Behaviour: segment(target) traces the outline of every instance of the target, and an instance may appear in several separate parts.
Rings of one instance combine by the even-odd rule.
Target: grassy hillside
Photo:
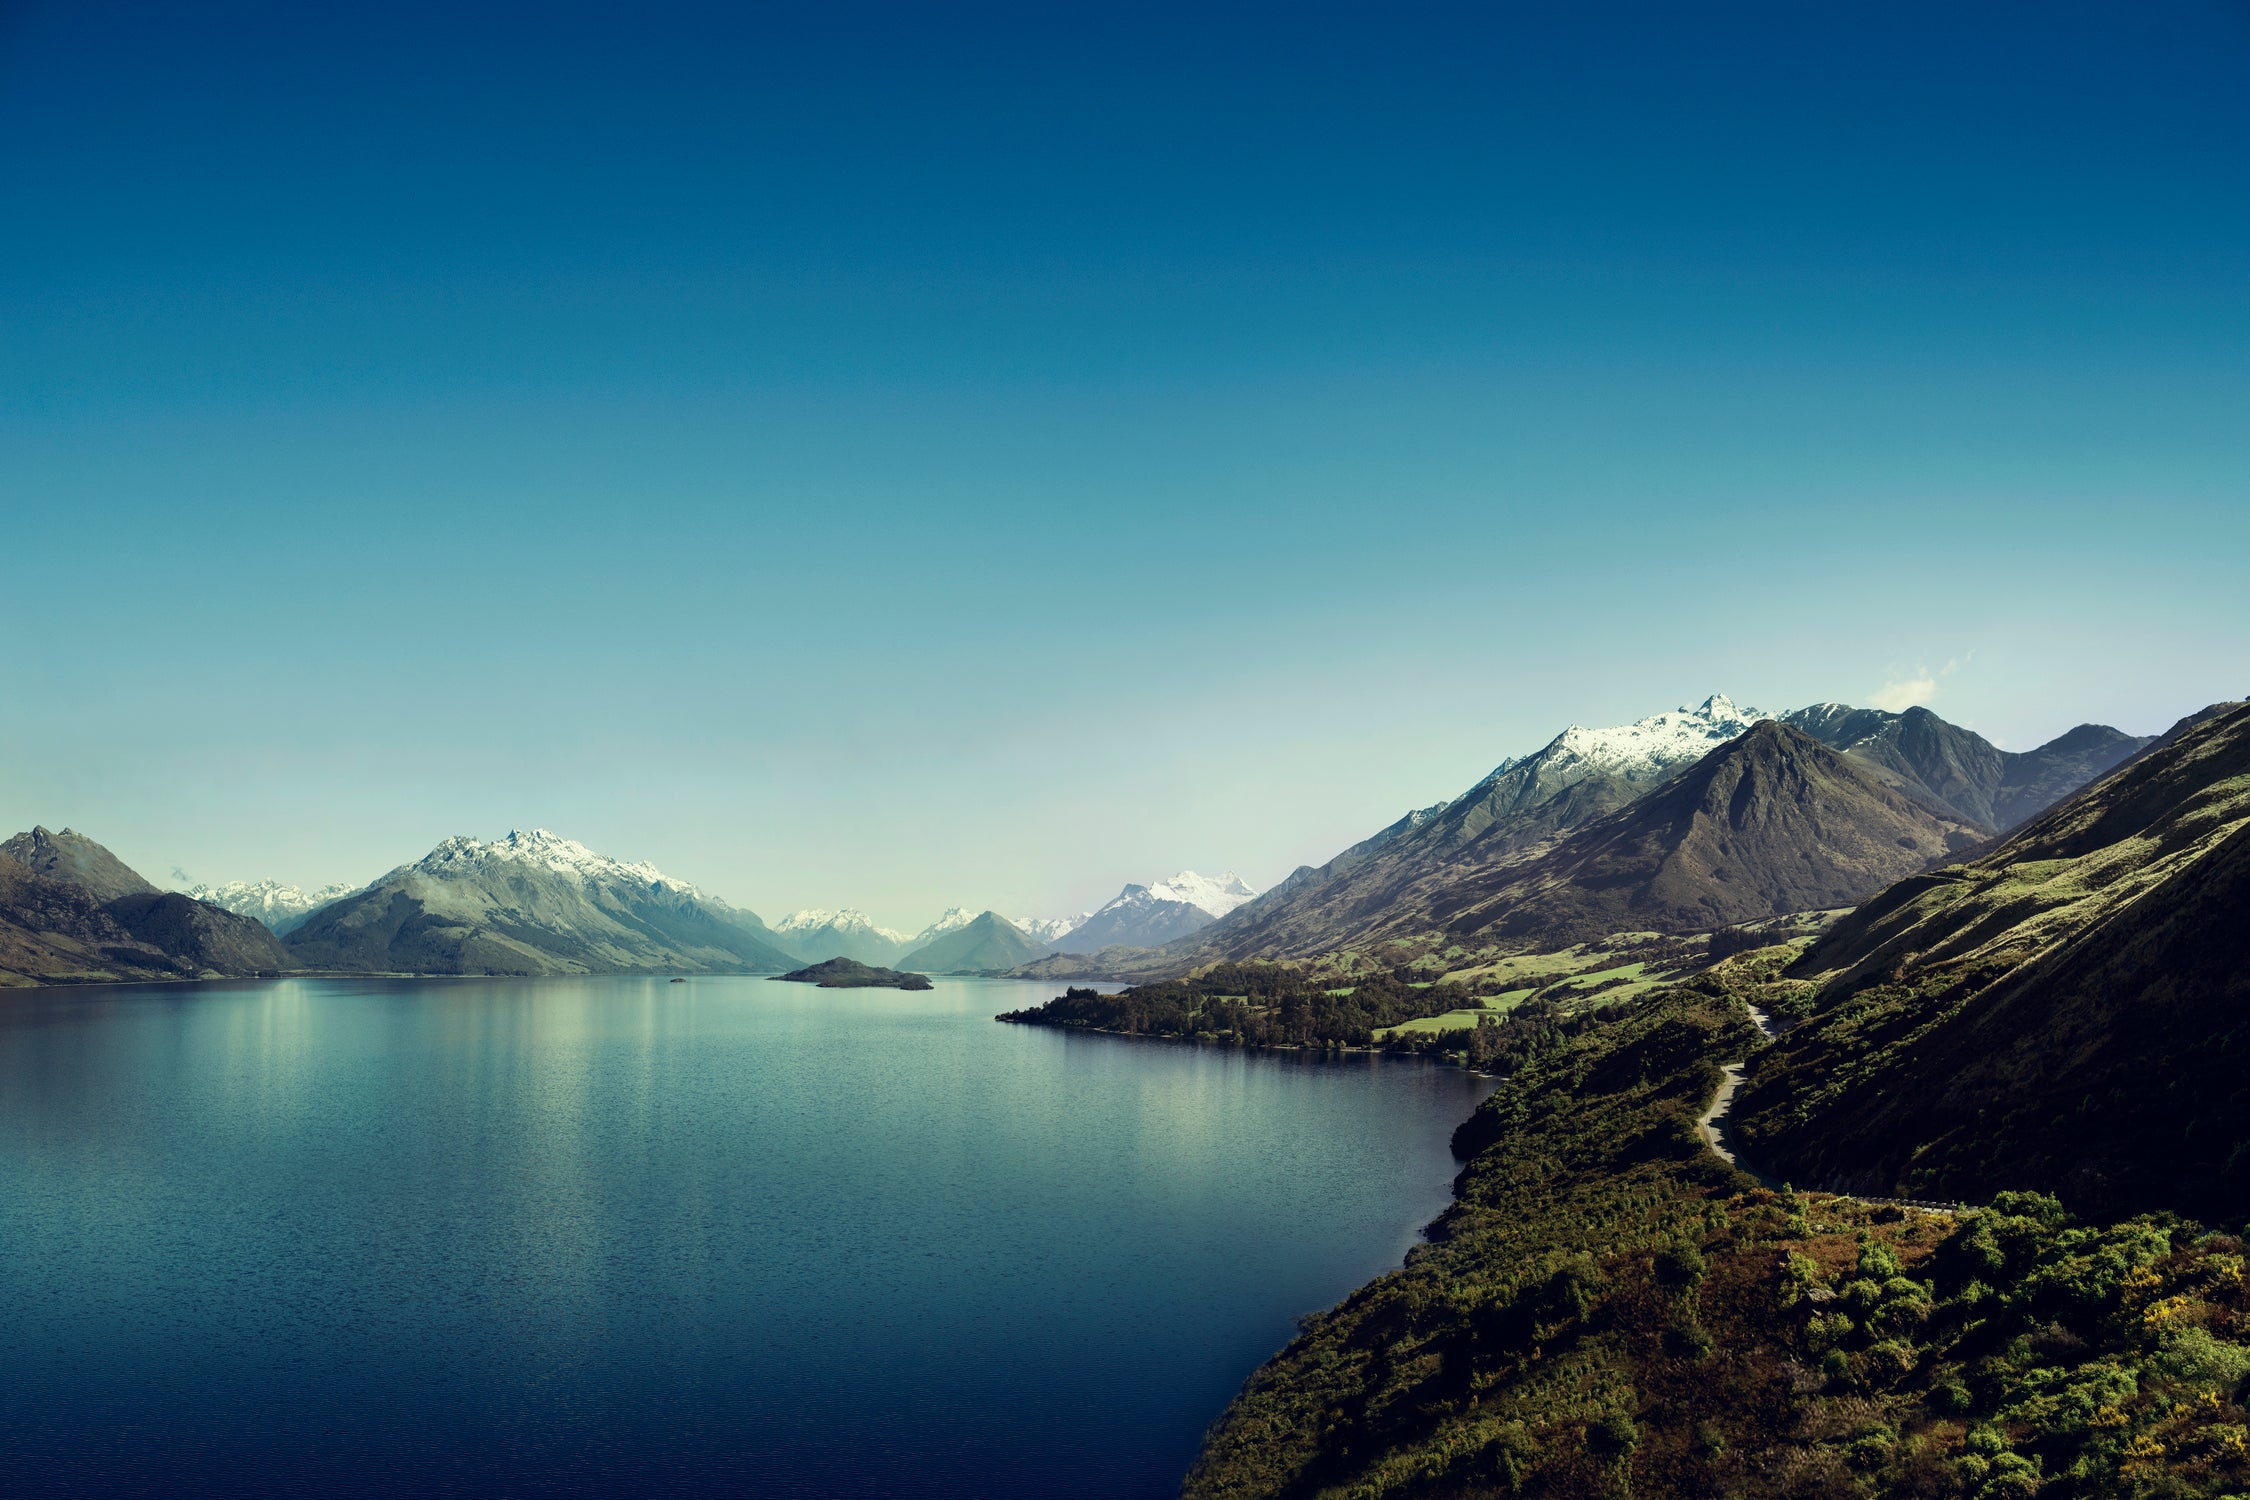
[[[2041,1187],[2086,1212],[2120,1212],[2162,1207],[2234,1219],[2250,1211],[2250,805],[2250,708],[2238,708],[2196,724],[1971,862],[1901,884],[1836,925],[1793,971],[1820,986],[1810,1021],[1756,1068],[1741,1100],[1742,1130],[1757,1155],[1801,1180],[1891,1194],[1984,1196],[2003,1187]]]
[[[1772,980],[1770,955],[1567,1025],[1527,1017],[1502,1027],[1512,1076],[1462,1131],[1458,1200],[1407,1264],[1320,1317],[1254,1378],[1214,1428],[1183,1492],[1193,1500],[1293,1496],[1964,1496],[2222,1495],[2250,1485],[2250,1428],[2239,1400],[2250,1369],[2241,1241],[2162,1216],[2075,1227],[2052,1200],[2018,1193],[1963,1218],[1759,1188],[1702,1148],[1693,1126],[1728,1061],[1760,1044],[1738,995]]]

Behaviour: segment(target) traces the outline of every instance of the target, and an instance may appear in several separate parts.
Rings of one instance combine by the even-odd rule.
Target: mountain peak
[[[647,861],[628,863],[596,852],[582,844],[542,828],[514,830],[489,843],[464,834],[446,838],[412,868],[437,879],[459,879],[480,874],[502,864],[525,865],[589,883],[625,883],[659,887],[682,894],[700,895],[692,884],[669,877]]]
[[[1518,767],[1537,762],[1543,776],[1563,771],[1602,771],[1637,781],[1660,775],[1740,735],[1771,716],[1757,709],[1740,707],[1724,694],[1712,694],[1699,705],[1655,714],[1629,724],[1595,729],[1574,723],[1534,756],[1506,760],[1485,781],[1486,786]]]
[[[97,842],[66,826],[57,833],[37,824],[29,831],[17,834],[0,845],[0,852],[41,875],[66,881],[92,893],[98,901],[107,902],[126,896],[155,894],[158,889]]]
[[[826,931],[841,935],[873,935],[895,944],[911,941],[909,935],[877,926],[865,913],[853,908],[835,909],[809,908],[791,914],[775,924],[774,931],[793,934]]]

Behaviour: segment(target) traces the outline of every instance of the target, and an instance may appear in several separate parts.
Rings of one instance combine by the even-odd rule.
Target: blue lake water
[[[323,982],[0,994],[0,1492],[9,1495],[716,1495],[1159,1496],[1173,1494],[1206,1425],[1302,1315],[1394,1264],[1447,1198],[1447,1137],[1485,1088],[1461,1072],[1398,1058],[1332,1062],[999,1026],[991,1015],[1050,997],[1054,987],[942,979],[931,993],[821,991],[759,979]]]

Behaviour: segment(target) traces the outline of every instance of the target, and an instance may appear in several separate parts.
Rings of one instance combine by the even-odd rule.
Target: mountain
[[[840,957],[871,965],[885,965],[909,952],[915,941],[906,934],[876,926],[864,913],[849,908],[839,911],[810,909],[791,914],[773,926],[776,939],[785,949],[810,963]]]
[[[514,975],[671,971],[769,973],[800,966],[759,919],[643,863],[625,864],[547,831],[534,829],[487,842],[468,837],[448,838],[426,856],[315,912],[286,939],[291,952],[306,966],[377,972]]]
[[[1301,867],[1276,887],[1166,951],[1175,969],[1230,958],[1300,955],[1347,946],[1354,936],[1428,910],[1445,890],[1514,864],[1527,849],[1625,806],[1710,752],[1772,716],[1714,693],[1699,705],[1660,713],[1626,725],[1595,729],[1573,724],[1533,755],[1504,759],[1489,775],[1454,800],[1411,813],[1318,868]]]
[[[67,827],[58,833],[36,826],[28,832],[19,833],[0,844],[0,854],[18,861],[36,874],[69,882],[90,892],[98,902],[105,903],[120,897],[156,894],[158,889],[93,840]]]
[[[1009,969],[1041,956],[1047,949],[1010,921],[989,910],[974,918],[940,933],[902,958],[894,967],[921,973],[974,973]]]
[[[1722,745],[1777,717],[1714,694],[1699,704],[1602,730],[1573,725],[1535,754],[1506,760],[1460,797],[1409,814],[1318,868],[1301,867],[1278,885],[1200,932],[1168,943],[1160,954],[1115,951],[1092,967],[1125,975],[1178,972],[1216,961],[1334,951],[1370,934],[1436,929],[1432,916],[1465,889],[1497,889],[1527,855],[1630,805]],[[2009,753],[1919,707],[1899,715],[1830,703],[1789,712],[1778,719],[1866,768],[1877,781],[1949,824],[1988,831],[2029,814],[2141,750],[2149,741],[2100,726],[2083,726],[2032,752]]]
[[[1151,886],[1128,884],[1117,897],[1068,930],[1072,951],[1089,953],[1110,945],[1158,946],[1204,928],[1255,897],[1256,891],[1231,871],[1211,878],[1187,869]]]
[[[2029,752],[2008,752],[1918,706],[1897,714],[1825,702],[1781,717],[1830,747],[1878,765],[1896,777],[1900,787],[1965,820],[2004,831],[2033,816],[2135,754],[2152,741],[2105,726],[2084,724]]]
[[[1056,918],[1014,918],[1014,924],[1043,945],[1055,945],[1087,921],[1092,912],[1082,912],[1075,915]]]
[[[948,908],[941,916],[923,929],[911,940],[914,947],[919,948],[947,934],[959,931],[977,920],[979,914],[963,908]]]
[[[2106,1214],[2158,1207],[2237,1220],[2250,1205],[2250,1036],[2241,1023],[2250,1005],[2250,707],[2236,703],[2188,721],[2162,744],[1966,863],[1900,882],[1832,928],[1790,971],[1819,985],[1810,1016],[1755,1068],[1738,1107],[1746,1147],[1769,1169],[1797,1180],[1883,1194],[1981,1198],[2000,1188],[2052,1190],[2078,1211]]]
[[[1696,932],[1788,913],[1845,906],[1982,841],[1988,830],[1928,808],[1888,786],[1867,767],[1779,721],[1769,720],[1709,754],[1650,794],[1510,867],[1454,884],[1395,926],[1436,927],[1458,938],[1567,944],[1621,931]]]
[[[99,844],[69,828],[58,834],[36,827],[0,844],[0,984],[12,985],[251,976],[281,971],[295,965],[272,934],[257,922],[177,893],[159,891]]]
[[[189,886],[184,893],[198,900],[258,920],[278,935],[287,935],[317,909],[359,888],[339,882],[308,893],[297,886],[270,880],[234,881],[215,886],[197,884]]]

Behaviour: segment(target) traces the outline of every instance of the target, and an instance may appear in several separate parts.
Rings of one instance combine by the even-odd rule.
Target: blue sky
[[[767,914],[848,902],[907,927],[952,904],[1059,913],[1185,865],[1271,882],[1579,722],[1613,723],[1721,690],[1763,706],[1914,699],[2019,749],[2088,719],[2145,732],[2250,684],[2250,17],[2243,5],[1167,7],[148,6],[0,5],[0,502],[13,630],[0,670],[0,822],[80,826],[153,874],[359,881],[458,833],[540,824],[682,875]]]

